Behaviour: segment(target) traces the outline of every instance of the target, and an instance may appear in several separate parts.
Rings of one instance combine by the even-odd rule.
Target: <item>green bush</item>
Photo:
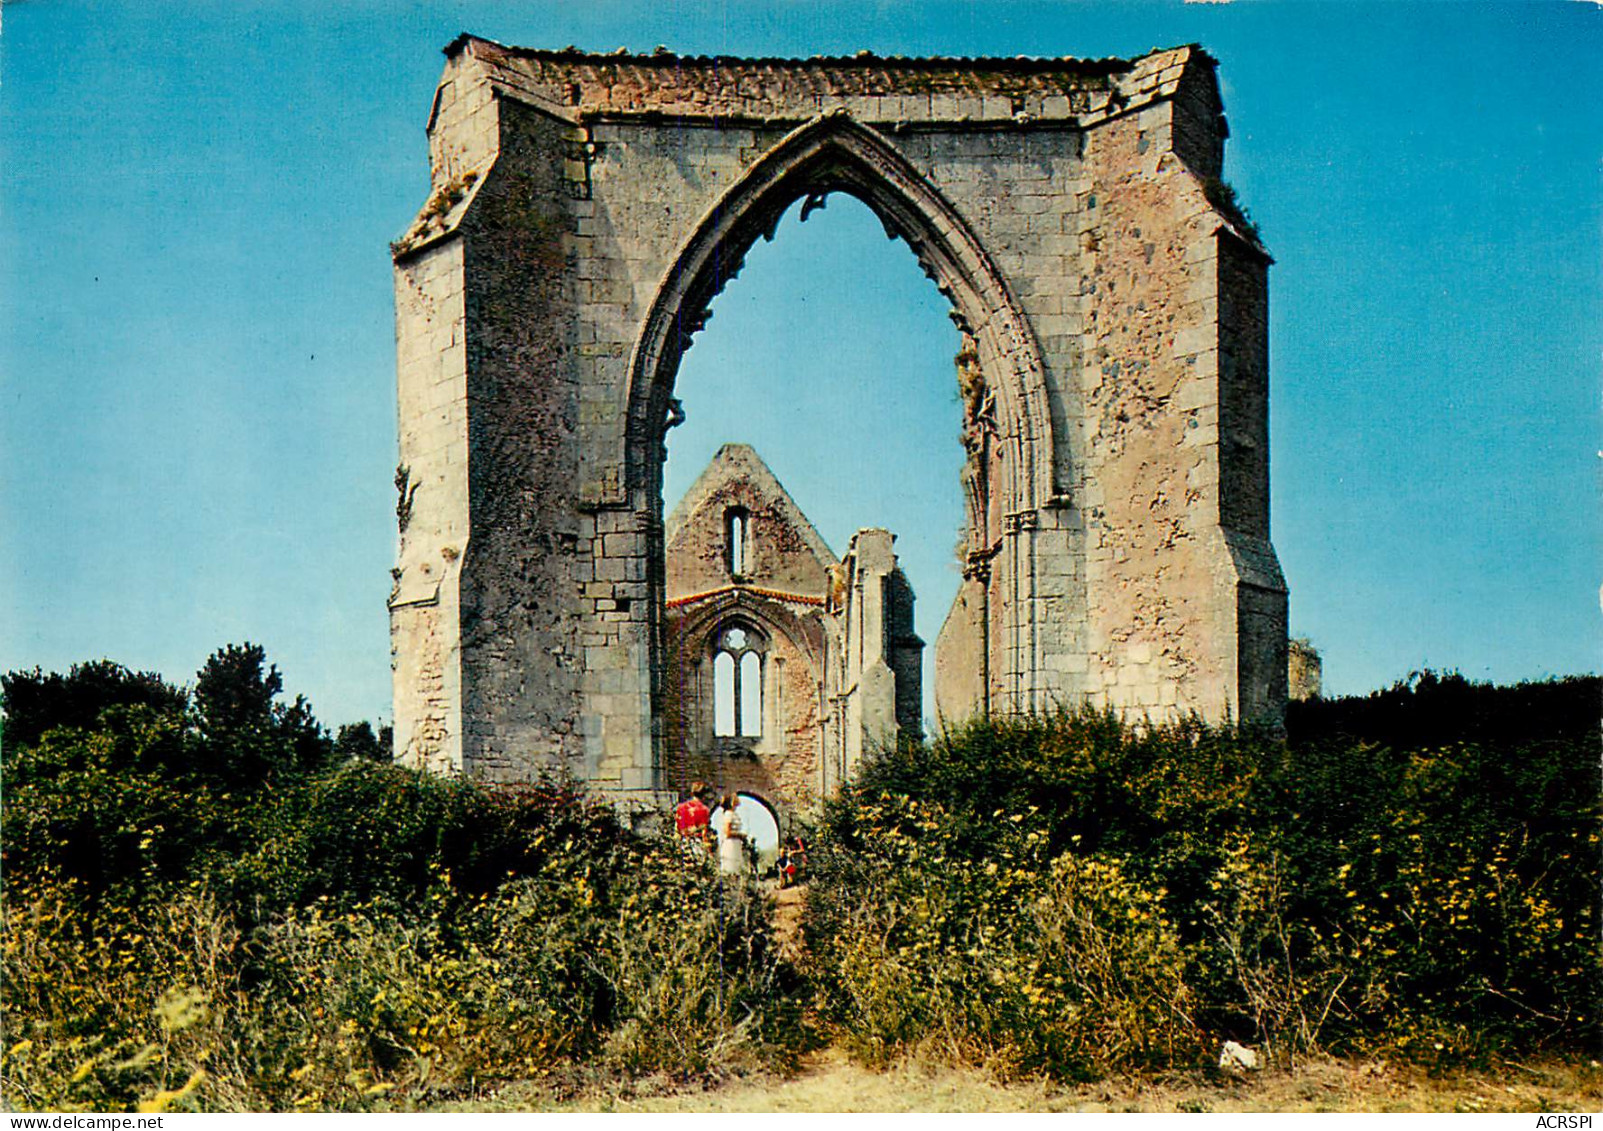
[[[1083,1077],[1163,1063],[1194,1054],[1200,1037],[1189,1017],[1178,936],[1162,910],[1160,896],[1129,877],[1117,861],[1105,857],[1051,852],[1043,829],[1026,827],[1034,812],[994,811],[979,854],[974,823],[943,805],[865,789],[851,791],[832,812],[831,833],[818,845],[807,932],[824,1015],[840,1041],[866,1062],[877,1064],[914,1049],[931,1049],[959,1060],[979,1060],[1006,1072],[1038,1071]]]
[[[1600,806],[1597,719],[1603,680],[1587,677],[1499,687],[1469,682],[1460,676],[1425,673],[1371,696],[1292,705],[1288,767],[1261,788],[1256,823],[1274,831],[1286,857],[1299,862],[1297,913],[1338,941],[1359,992],[1344,990],[1335,1020],[1338,1033],[1362,1044],[1382,1038],[1396,1048],[1475,1055],[1507,1042],[1561,1048],[1597,1047],[1603,979],[1598,940]]]
[[[0,833],[4,871],[0,1074],[7,1104],[30,1109],[402,1109],[503,1079],[594,1071],[700,1077],[787,1064],[811,1037],[802,1016],[810,1004],[828,1034],[870,1064],[917,1049],[1017,1072],[1075,1077],[1203,1063],[1223,1037],[1254,1042],[1280,1063],[1317,1049],[1450,1059],[1482,1057],[1502,1049],[1594,1050],[1599,1038],[1597,679],[1495,688],[1428,674],[1371,697],[1298,706],[1283,738],[1192,721],[1133,729],[1097,712],[979,723],[876,757],[826,813],[814,848],[806,922],[808,983],[777,957],[767,903],[673,843],[638,836],[571,782],[489,787],[376,762],[368,736],[347,728],[342,762],[302,700],[283,705],[279,674],[249,645],[217,652],[193,695],[108,664],[4,676],[6,802]]]
[[[46,885],[25,902],[6,892],[4,942],[0,949],[0,976],[6,988],[1,1004],[7,1043],[0,1066],[8,1108],[66,1111],[122,1109],[165,1110],[175,1104],[193,1109],[222,1026],[213,1004],[229,1001],[237,985],[239,932],[210,896],[191,893],[159,906],[86,908],[77,889]]]
[[[210,783],[187,780],[168,771],[173,751],[186,741],[182,718],[137,707],[107,710],[94,730],[52,728],[33,747],[8,748],[5,760],[6,800],[0,850],[8,893],[28,892],[37,886],[69,883],[87,905],[137,905],[169,887],[203,875],[239,850],[247,833],[249,805],[240,797],[217,791]]]
[[[7,801],[0,829],[5,875],[0,1017],[6,1104],[31,1109],[261,1110],[403,1108],[499,1080],[573,1071],[578,1064],[614,1072],[706,1076],[787,1062],[800,1041],[802,988],[771,946],[768,905],[743,885],[720,880],[710,862],[627,830],[612,811],[569,782],[494,787],[402,769],[360,756],[329,766],[317,752],[328,745],[304,706],[278,707],[279,679],[254,648],[219,651],[198,713],[116,701],[84,708],[81,695],[28,746],[6,748]],[[96,679],[120,695],[123,681]]]
[[[586,796],[576,783],[555,781],[523,786],[490,786],[360,759],[289,784],[258,804],[257,843],[240,858],[230,880],[240,904],[259,903],[266,907],[303,906],[324,897],[344,907],[372,903],[396,910],[417,903],[443,873],[450,877],[450,891],[467,897],[490,892],[510,878],[538,872],[553,845],[585,842],[602,852],[625,835],[610,808]]]
[[[1603,964],[1596,944],[1600,822],[1595,712],[1603,684],[1593,678],[1499,688],[1429,674],[1367,699],[1324,701],[1292,713],[1289,739],[1192,721],[1129,729],[1107,714],[1086,712],[968,724],[925,744],[880,753],[825,818],[808,926],[827,1021],[856,1053],[873,1062],[919,1044],[944,1044],[956,1055],[1069,1074],[1192,1060],[1221,1038],[1257,1042],[1279,1062],[1316,1050],[1475,1058],[1510,1044],[1567,1051],[1596,1048]],[[1119,877],[1101,900],[1084,904],[1091,927],[1048,950],[1036,911],[1056,869],[1094,869]],[[1085,955],[1125,945],[1127,985],[1086,983]],[[1151,937],[1124,936],[1136,922],[1150,923]]]
[[[188,697],[152,672],[136,673],[108,660],[73,665],[67,674],[41,672],[39,668],[0,674],[0,697],[4,706],[4,746],[12,751],[36,745],[48,730],[59,728],[91,730],[108,709],[146,707],[161,715],[182,715],[188,706]]]

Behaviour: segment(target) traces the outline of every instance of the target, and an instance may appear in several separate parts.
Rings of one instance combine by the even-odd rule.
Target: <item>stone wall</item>
[[[461,770],[463,759],[459,578],[470,531],[465,478],[468,426],[463,243],[440,243],[396,268],[400,460],[396,475],[399,554],[390,601],[392,661],[396,691],[395,752],[403,762],[438,771]]]
[[[783,815],[815,806],[829,788],[824,760],[825,732],[821,694],[825,640],[819,610],[745,594],[728,593],[706,602],[670,608],[666,621],[667,655],[665,697],[667,787],[677,794],[687,793],[691,781],[705,781],[719,793],[746,791],[762,797]],[[713,730],[713,640],[733,625],[761,635],[764,704],[762,732],[759,738],[719,738]]]
[[[1090,134],[1080,255],[1087,352],[1081,374],[1083,461],[1088,590],[1104,598],[1091,603],[1085,690],[1117,708],[1198,711],[1209,717],[1251,717],[1275,722],[1285,698],[1272,673],[1283,668],[1284,589],[1268,540],[1266,254],[1208,196],[1216,149],[1199,136],[1213,99],[1193,57],[1180,96],[1110,123]],[[1195,169],[1181,157],[1187,150],[1203,165]]]
[[[829,590],[829,571],[839,563],[791,497],[750,447],[738,444],[724,444],[668,521],[665,545],[669,570],[666,593],[670,601],[723,588],[741,580],[822,603]],[[728,566],[725,518],[731,512],[740,512],[747,524],[743,573],[733,575]]]
[[[894,714],[898,739],[918,739],[922,734],[923,694],[923,660],[924,642],[915,631],[915,593],[905,574],[894,567],[886,579],[886,621],[885,626],[887,663],[893,674],[895,685]]]
[[[1322,694],[1322,658],[1308,639],[1295,638],[1288,641],[1288,698],[1294,702],[1320,698]]]
[[[913,631],[914,595],[893,551],[895,536],[885,529],[867,528],[856,532],[840,570],[840,584],[830,609],[831,647],[824,691],[834,717],[840,721],[839,759],[842,781],[854,777],[864,757],[875,749],[896,746],[901,739],[919,735],[922,694],[922,642]]]
[[[866,745],[918,732],[922,643],[913,631],[914,593],[896,566],[892,535],[882,530],[860,530],[843,561],[837,559],[793,500],[750,446],[724,445],[669,517],[666,533],[662,716],[664,721],[665,785],[679,795],[698,779],[721,793],[743,791],[759,795],[786,820],[794,813],[812,811],[848,776]],[[758,655],[761,723],[752,731],[741,714],[736,725],[719,731],[716,665],[719,652]],[[721,693],[740,699],[732,686]]]
[[[1139,715],[1183,710],[1277,721],[1285,699],[1284,587],[1267,537],[1267,257],[1218,188],[1225,133],[1212,59],[1190,47],[1129,60],[745,60],[524,51],[465,37],[453,44],[429,120],[433,194],[396,249],[402,462],[420,484],[402,543],[393,616],[398,753],[416,763],[505,778],[561,765],[614,794],[654,801],[667,784],[664,759],[665,585],[660,464],[679,358],[746,250],[793,202],[840,190],[860,197],[911,247],[951,304],[971,357],[961,384],[973,453],[967,583],[937,650],[952,713],[1021,711],[1091,700]]]

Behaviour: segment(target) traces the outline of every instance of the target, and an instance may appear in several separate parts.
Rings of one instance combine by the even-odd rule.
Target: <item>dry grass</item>
[[[556,1110],[590,1112],[1503,1112],[1588,1112],[1603,1109],[1603,1068],[1550,1061],[1536,1066],[1510,1065],[1491,1071],[1454,1070],[1435,1074],[1413,1066],[1330,1060],[1312,1062],[1288,1072],[1269,1071],[1240,1076],[1204,1073],[1073,1086],[1054,1085],[1038,1080],[1004,1083],[981,1071],[905,1061],[881,1073],[859,1067],[832,1049],[814,1056],[791,1078],[746,1078],[709,1090],[682,1090],[663,1080],[643,1080],[624,1091],[600,1086],[563,1101],[535,1083],[514,1085],[461,1110]]]

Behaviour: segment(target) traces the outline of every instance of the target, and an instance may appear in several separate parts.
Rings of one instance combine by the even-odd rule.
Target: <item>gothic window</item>
[[[733,655],[727,651],[719,650],[714,659],[714,734],[719,737],[736,735],[736,706],[735,691],[736,665]]]
[[[742,627],[730,627],[716,639],[714,658],[713,702],[714,732],[715,737],[760,738],[762,733],[763,660],[758,639]]]
[[[732,577],[740,577],[747,573],[749,541],[749,514],[742,508],[732,508],[726,512],[726,534],[725,557],[727,570]]]
[[[740,734],[757,738],[762,732],[762,658],[755,652],[749,651],[741,656],[738,670]]]

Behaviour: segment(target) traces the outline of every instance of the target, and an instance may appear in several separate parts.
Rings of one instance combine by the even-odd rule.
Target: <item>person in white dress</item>
[[[742,829],[738,812],[738,795],[730,793],[723,797],[720,810],[713,822],[718,836],[718,850],[719,872],[725,874],[741,874],[747,871],[746,837]]]

